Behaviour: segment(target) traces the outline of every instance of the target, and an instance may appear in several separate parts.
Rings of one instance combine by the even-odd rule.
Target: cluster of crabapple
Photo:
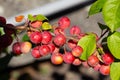
[[[14,43],[12,47],[12,50],[14,54],[19,55],[23,53],[26,53],[31,52],[31,55],[35,58],[40,58],[49,55],[51,55],[51,62],[56,65],[58,65],[64,63],[71,64],[77,66],[78,66],[81,64],[86,67],[91,67],[95,70],[99,71],[101,74],[105,75],[109,75],[110,71],[110,65],[113,61],[114,63],[114,57],[108,52],[102,53],[104,54],[99,54],[99,51],[96,49],[94,53],[90,56],[89,56],[87,60],[81,60],[80,57],[82,54],[84,50],[81,46],[77,45],[78,41],[83,37],[87,35],[86,33],[82,33],[80,27],[75,25],[70,27],[70,20],[68,17],[64,16],[58,20],[58,21],[57,25],[53,25],[52,28],[48,29],[44,29],[40,28],[42,27],[44,23],[48,23],[48,20],[47,22],[45,21],[36,20],[34,21],[28,21],[26,28],[27,32],[28,33],[26,33],[29,38],[29,41],[21,42],[17,40],[18,41]],[[69,33],[69,35],[66,34],[66,29],[67,29],[70,28]],[[92,33],[96,35],[96,43],[99,39],[96,33]],[[36,17],[35,15],[34,17]],[[68,48],[70,49],[67,49]]]
[[[0,32],[0,52],[5,48],[9,46],[12,42],[13,41],[12,34],[16,33],[15,32],[15,30],[11,27],[14,27],[14,25],[10,23],[7,23],[6,19],[4,17],[0,16],[0,26],[1,30],[4,30]]]
[[[77,40],[81,38],[81,37],[85,35],[86,34],[82,34],[80,28],[77,26],[73,26],[70,30],[70,35],[74,36],[75,37],[79,37],[76,39],[65,34],[65,29],[67,29],[70,25],[70,19],[67,17],[63,17],[59,19],[57,27],[55,26],[52,27],[53,31],[53,32],[48,31],[50,30],[44,30],[40,29],[41,25],[45,22],[39,21],[29,22],[29,28],[27,30],[27,34],[30,40],[30,42],[26,41],[27,42],[18,42],[18,41],[14,43],[12,47],[13,53],[17,54],[18,55],[24,53],[28,53],[31,49],[31,55],[35,58],[39,58],[43,56],[47,56],[47,55],[51,54],[51,62],[54,64],[62,64],[64,62],[70,64],[79,65],[81,62],[79,58],[83,51],[82,47],[78,46],[77,45]],[[66,48],[66,44],[71,50],[72,51],[67,51]],[[62,53],[61,54],[60,49],[63,47],[64,52]],[[32,44],[34,44],[34,47],[32,47]]]

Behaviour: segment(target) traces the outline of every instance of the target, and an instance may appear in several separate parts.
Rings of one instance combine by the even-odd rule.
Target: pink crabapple
[[[50,32],[49,31],[46,31],[42,32],[42,44],[49,44],[47,43],[51,42],[52,38],[52,36]]]
[[[42,36],[40,32],[36,31],[37,32],[32,32],[30,35],[30,40],[31,42],[36,44],[41,43],[42,39]]]
[[[109,75],[110,73],[110,65],[103,65],[105,64],[101,65],[100,70],[99,70],[101,74],[105,75]]]
[[[48,45],[41,45],[39,48],[40,54],[43,56],[45,56],[49,54],[50,53],[50,49]]]
[[[21,51],[22,53],[26,53],[30,52],[31,48],[32,48],[32,44],[30,42],[26,41],[27,42],[21,42]]]
[[[69,64],[74,63],[72,62],[76,59],[75,58],[72,54],[71,52],[66,52],[63,54],[63,58],[64,62]]]
[[[35,58],[40,58],[41,56],[39,49],[39,46],[34,47],[31,51],[31,55]]]
[[[60,53],[53,53],[51,56],[51,62],[56,65],[62,64],[63,62],[63,55]]]
[[[53,40],[55,45],[59,46],[63,46],[66,42],[66,38],[63,34],[59,34],[55,36]]]
[[[90,66],[93,67],[97,65],[98,63],[99,65],[99,60],[97,56],[96,55],[92,55],[90,56],[89,56],[87,61]]]
[[[80,57],[83,51],[83,48],[81,46],[77,46],[73,48],[72,51],[73,56],[78,57]]]
[[[70,25],[70,19],[68,17],[64,16],[62,17],[58,20],[58,25],[61,29],[65,29],[69,27]]]
[[[79,35],[81,32],[80,28],[78,27],[80,26],[75,26],[77,25],[73,26],[72,26],[70,30],[70,34],[73,35]]]

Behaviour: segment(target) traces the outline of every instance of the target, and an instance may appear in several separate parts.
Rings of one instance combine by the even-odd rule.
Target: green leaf
[[[78,42],[79,43],[77,44],[83,48],[83,52],[81,56],[80,55],[80,59],[84,60],[88,60],[86,59],[95,51],[96,47],[96,38],[94,34],[89,34],[79,40]]]
[[[0,35],[4,35],[5,33],[2,26],[1,28],[0,26]]]
[[[111,35],[107,38],[107,42],[109,50],[110,50],[114,57],[120,59],[120,32],[115,32],[115,33]]]
[[[108,28],[108,26],[100,23],[98,23],[100,29],[103,30]]]
[[[94,2],[90,8],[89,13],[88,12],[89,16],[97,13],[101,12],[102,9],[104,4],[106,1],[107,0],[96,0],[98,1]]]
[[[30,40],[27,34],[25,34],[22,38],[23,43],[25,41],[29,41]]]
[[[107,0],[104,6],[102,11],[103,15],[103,18],[108,27],[110,28],[112,32],[119,28],[120,26],[120,0]]]
[[[113,63],[112,64],[110,70],[110,74],[111,80],[120,80],[120,62],[115,62]]]
[[[41,28],[43,29],[41,30],[48,30],[52,29],[52,26],[47,22],[45,22],[43,23]]]
[[[39,14],[36,16],[36,19],[41,21],[46,20],[48,20],[47,17],[43,16],[45,15]]]
[[[28,14],[28,15],[28,19],[33,22],[34,21],[38,20],[33,16],[34,15]]]

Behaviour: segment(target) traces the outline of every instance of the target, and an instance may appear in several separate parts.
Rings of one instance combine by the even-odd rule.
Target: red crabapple
[[[31,50],[32,46],[33,45],[29,42],[27,41],[25,42],[21,42],[21,52],[23,53],[27,53]]]
[[[63,58],[64,62],[69,64],[74,63],[72,62],[76,59],[75,58],[72,54],[71,52],[65,52],[65,54],[63,54]]]
[[[31,55],[35,58],[40,58],[41,56],[39,49],[39,46],[34,47],[31,51]]]
[[[55,49],[55,45],[53,43],[49,43],[48,46],[50,49],[51,54]]]
[[[108,53],[106,53],[101,56],[104,63],[107,64],[107,65],[112,63],[113,61],[114,63],[114,56],[113,58],[112,54]]]
[[[50,48],[46,45],[41,45],[39,48],[40,54],[43,56],[45,56],[49,54],[50,52]]]
[[[79,58],[75,58],[75,59],[72,64],[77,66],[81,64],[82,63],[80,59]]]
[[[99,64],[98,64],[92,68],[96,71],[100,71],[99,70],[101,66],[100,62]]]
[[[72,26],[72,28],[70,30],[70,34],[73,35],[77,35],[81,33],[81,31],[79,27],[80,26]]]
[[[109,75],[110,73],[110,65],[101,65],[100,70],[99,70],[101,74],[105,75]]]
[[[92,55],[90,56],[89,56],[87,61],[90,66],[93,67],[97,65],[98,63],[99,65],[99,60],[97,56],[96,55]]]
[[[21,49],[21,43],[20,42],[16,42],[12,45],[12,49],[13,53],[17,55],[22,54]]]
[[[78,57],[80,57],[83,51],[83,48],[81,46],[77,46],[73,48],[72,51],[73,56]]]
[[[61,53],[53,53],[51,57],[51,62],[56,65],[62,64],[63,62],[63,57]]]
[[[79,33],[81,34],[77,35],[78,39],[80,39],[86,35],[85,33]]]
[[[47,44],[52,40],[52,36],[50,32],[49,31],[45,31],[43,32],[42,33],[42,42],[43,44]]]
[[[32,32],[30,35],[30,41],[33,43],[37,44],[41,42],[42,40],[42,36],[40,32],[36,31],[37,32]]]
[[[68,40],[67,44],[70,49],[72,49],[77,46],[77,42],[71,39],[69,40]]]
[[[65,35],[59,34],[55,36],[53,42],[54,40],[55,45],[59,46],[63,46],[66,42],[66,37],[64,36]]]
[[[64,34],[64,29],[59,28],[61,27],[56,27],[58,28],[55,28],[54,33],[55,35],[62,34],[64,35],[65,33]]]
[[[70,19],[68,17],[64,16],[60,18],[58,22],[58,24],[61,29],[65,29],[69,27],[70,25]]]

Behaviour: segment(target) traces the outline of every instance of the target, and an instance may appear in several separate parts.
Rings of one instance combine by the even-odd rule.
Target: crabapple
[[[56,65],[62,64],[63,62],[63,57],[61,53],[53,53],[51,57],[51,62]]]
[[[32,46],[33,45],[29,42],[27,41],[25,42],[21,42],[21,52],[23,53],[27,53],[31,50]]]
[[[73,56],[78,57],[80,57],[81,53],[82,55],[83,49],[81,46],[77,46],[73,48],[72,51]]]
[[[31,42],[36,44],[41,43],[42,39],[42,36],[40,32],[36,31],[37,32],[32,32],[30,35],[30,40]]]
[[[112,54],[108,53],[106,53],[101,56],[104,63],[107,64],[107,65],[112,63],[113,61],[114,63],[114,56],[113,58]]]
[[[69,40],[68,40],[67,44],[70,49],[72,49],[77,46],[77,42],[71,39]]]
[[[43,32],[42,33],[42,42],[43,44],[47,44],[52,40],[52,36],[50,32],[49,31],[45,31]]]
[[[45,56],[49,54],[50,52],[50,48],[46,45],[41,45],[39,48],[40,54],[43,56]]]
[[[64,36],[65,32],[64,34],[64,29],[61,29],[60,27],[56,27],[58,28],[55,28],[54,33],[55,35],[59,34],[63,34]]]
[[[65,35],[59,34],[55,36],[53,42],[54,40],[55,45],[59,46],[63,46],[66,42],[66,37],[64,36]]]
[[[79,58],[75,58],[72,64],[77,66],[81,64],[82,63],[80,59]]]
[[[99,60],[97,56],[96,55],[92,55],[90,56],[89,56],[87,61],[90,66],[93,67],[97,65],[98,63],[99,65]]]
[[[17,55],[22,54],[21,49],[21,43],[20,42],[16,42],[12,45],[12,49],[13,53]]]
[[[73,35],[77,35],[81,33],[81,31],[79,27],[80,26],[72,26],[72,28],[70,30],[70,34]]]
[[[55,45],[53,43],[49,43],[48,46],[50,49],[51,54],[55,49]]]
[[[41,56],[39,49],[39,46],[34,47],[31,51],[31,55],[35,58],[40,58]]]
[[[105,64],[101,65],[100,70],[99,70],[101,74],[105,75],[109,75],[110,73],[110,65],[103,65]]]
[[[63,58],[64,62],[69,64],[74,63],[72,62],[76,59],[75,58],[72,54],[71,52],[65,52],[65,54],[63,54]]]
[[[58,20],[58,24],[61,29],[65,29],[69,27],[70,25],[70,19],[68,17],[64,16],[62,17]]]

